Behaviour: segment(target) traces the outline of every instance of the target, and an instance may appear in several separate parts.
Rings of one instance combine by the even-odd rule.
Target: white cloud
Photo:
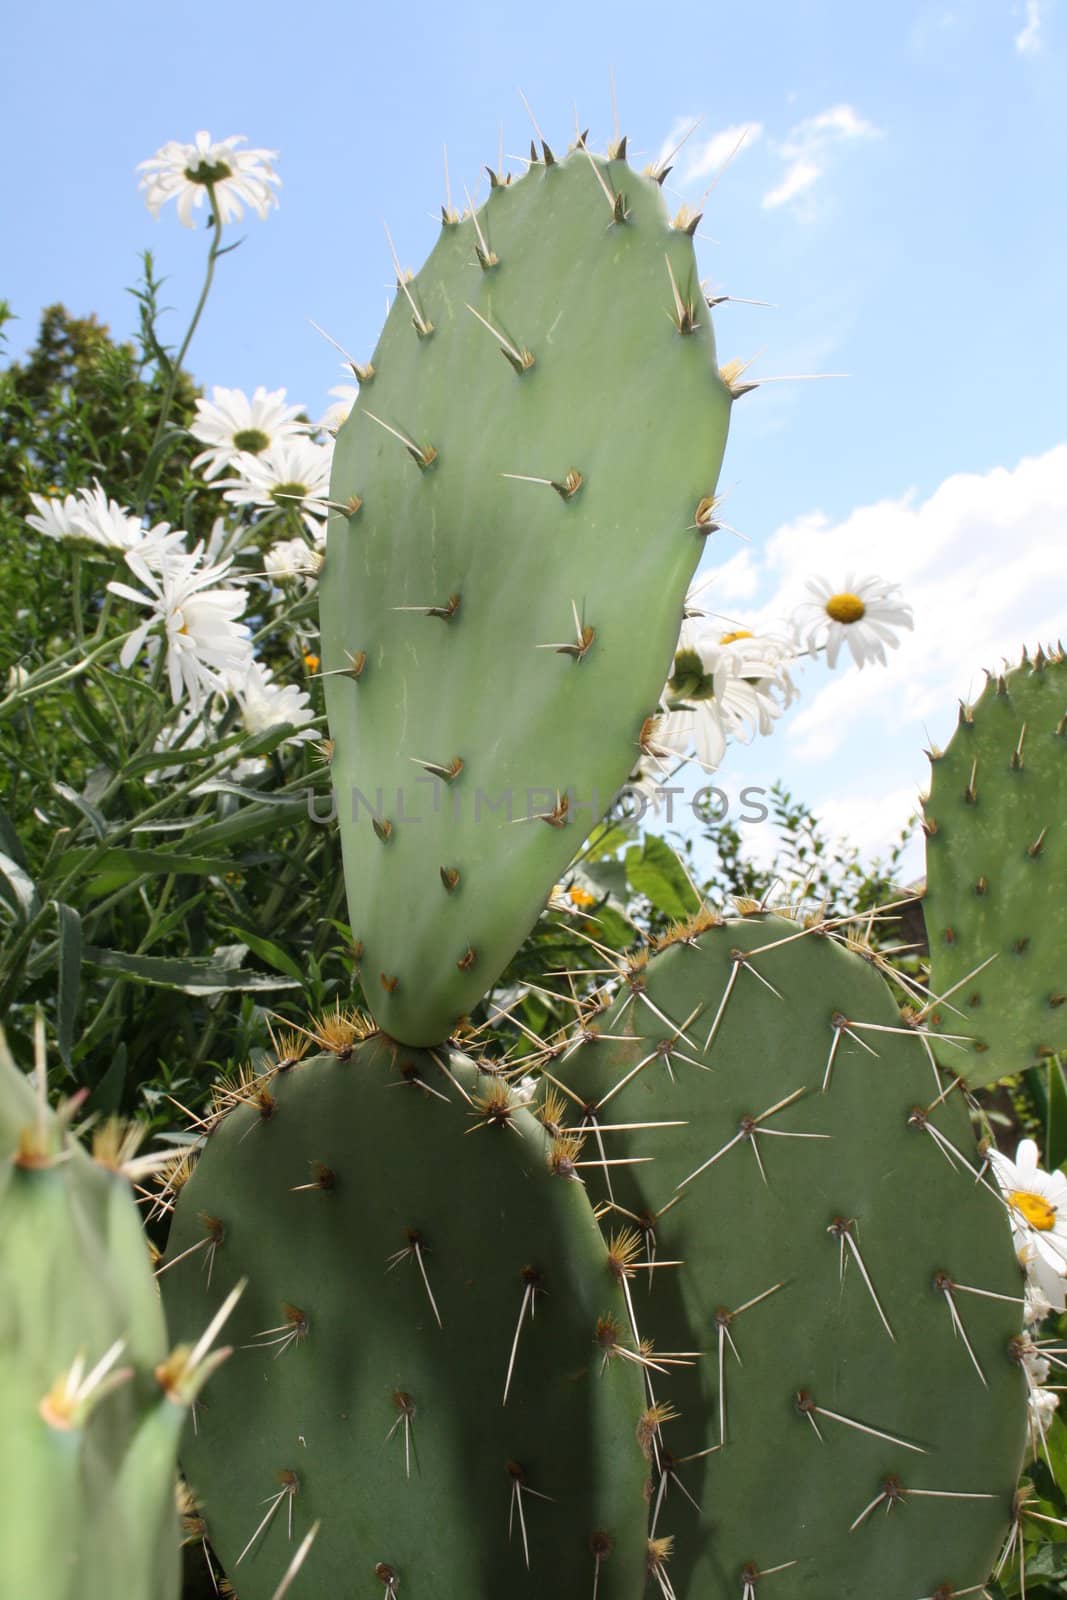
[[[763,125],[755,120],[722,128],[707,139],[687,146],[688,158],[685,167],[684,182],[689,183],[716,172],[736,154],[740,154],[751,148],[762,137]]]
[[[676,180],[684,186],[716,172],[736,154],[741,154],[759,140],[763,132],[763,125],[756,121],[737,123],[721,129],[704,139],[694,138],[701,119],[693,116],[678,116],[661,146],[656,159],[657,167],[669,162],[674,165]]]
[[[797,123],[777,148],[777,153],[787,165],[780,182],[765,193],[761,203],[765,209],[775,208],[788,203],[809,190],[824,173],[828,154],[833,146],[844,141],[880,137],[883,132],[860,116],[850,104],[841,103]]]
[[[783,762],[833,832],[845,832],[862,846],[885,847],[904,824],[927,771],[922,752],[930,743],[945,745],[955,724],[957,701],[975,696],[985,683],[984,671],[1018,659],[1021,646],[1056,642],[1067,620],[1067,442],[1006,468],[950,475],[924,500],[914,491],[855,509],[839,523],[814,510],[777,529],[762,550],[749,547],[727,559],[701,603],[724,613],[741,603],[744,626],[772,630],[803,595],[805,577],[821,573],[844,588],[849,576],[872,572],[900,584],[915,613],[915,633],[904,633],[886,668],[843,666],[832,674],[812,663],[798,673],[802,697],[777,734]],[[755,593],[765,601],[756,610],[751,601]]]
[[[1015,48],[1018,53],[1025,55],[1037,54],[1042,48],[1041,28],[1043,19],[1041,0],[1026,0],[1025,9],[1025,23],[1014,39]]]
[[[787,203],[815,183],[822,174],[822,167],[811,161],[797,160],[790,164],[782,181],[777,187],[765,193],[761,203],[764,208],[774,208]]]

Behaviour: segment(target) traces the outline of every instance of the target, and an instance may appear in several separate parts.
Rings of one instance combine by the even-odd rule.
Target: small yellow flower
[[[567,889],[567,897],[576,908],[583,909],[596,904],[596,895],[576,884]]]
[[[310,651],[304,653],[303,658],[304,665],[308,672],[313,673],[317,672],[320,667],[320,659],[318,655]]]

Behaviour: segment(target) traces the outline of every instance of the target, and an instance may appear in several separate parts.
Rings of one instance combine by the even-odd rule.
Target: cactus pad
[[[1023,1285],[1002,1203],[978,1172],[965,1105],[957,1088],[945,1100],[923,1042],[905,1029],[880,974],[833,939],[769,916],[755,916],[693,934],[629,971],[614,1004],[555,1075],[566,1086],[572,1126],[623,1125],[598,1135],[610,1157],[653,1156],[647,1164],[590,1170],[620,1231],[616,1250],[665,1264],[633,1273],[629,1291],[638,1331],[664,1350],[700,1352],[691,1365],[651,1376],[658,1412],[648,1413],[649,1435],[656,1435],[651,1534],[674,1539],[667,1575],[679,1600],[815,1600],[909,1600],[968,1592],[985,1581],[1009,1522],[1026,1429],[1026,1387],[1019,1361]]]
[[[269,1600],[300,1539],[321,1523],[306,1572],[316,1594],[536,1596],[547,1582],[568,1593],[639,1599],[644,1587],[644,1463],[634,1435],[642,1395],[639,1365],[622,1357],[624,1307],[589,1202],[563,1148],[554,1157],[544,1131],[498,1081],[455,1062],[445,1072],[430,1056],[400,1053],[375,1038],[337,1056],[317,1056],[276,1075],[216,1128],[179,1201],[163,1279],[168,1315],[179,1330],[196,1325],[236,1278],[248,1274],[248,1288],[233,1320],[238,1349],[185,1442],[183,1464],[200,1498],[215,1549],[242,1600]],[[275,1515],[253,1538],[271,1505]]]
[[[179,1589],[179,1548],[175,1488],[181,1407],[162,1392],[156,1376],[167,1356],[163,1319],[140,1220],[126,1178],[94,1161],[70,1138],[65,1121],[36,1101],[25,1078],[0,1054],[0,1412],[3,1422],[0,1510],[0,1593],[48,1600],[171,1600]]]
[[[656,707],[676,644],[685,592],[708,533],[732,397],[716,366],[714,338],[685,218],[672,227],[656,181],[580,148],[557,162],[548,152],[517,182],[497,182],[476,216],[449,217],[423,270],[401,282],[358,401],[336,440],[331,495],[350,512],[333,511],[321,584],[323,659],[350,919],[363,951],[364,994],[382,1028],[416,1046],[440,1042],[485,993],[535,921],[554,883],[637,762],[643,722]]]
[[[937,1009],[937,1024],[945,1034],[967,1037],[966,1052],[950,1044],[942,1048],[943,1061],[977,1087],[1026,1068],[1057,1052],[1067,1051],[1067,717],[1067,658],[1041,653],[989,681],[975,705],[961,708],[959,724],[945,752],[935,755],[924,823],[927,840],[927,887],[923,905],[930,947],[932,991],[946,1000]]]

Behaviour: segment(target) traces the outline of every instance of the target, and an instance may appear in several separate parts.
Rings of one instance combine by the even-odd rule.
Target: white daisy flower
[[[319,444],[305,436],[279,440],[261,455],[239,454],[233,464],[238,476],[221,482],[227,502],[237,505],[251,505],[270,510],[297,510],[311,536],[318,544],[324,540],[327,509],[322,503],[328,497],[333,445]]]
[[[1047,1173],[1040,1169],[1038,1147],[1032,1139],[1019,1142],[1014,1162],[995,1149],[989,1152],[989,1160],[1009,1210],[1015,1247],[1021,1263],[1054,1307],[1062,1309],[1067,1272],[1067,1175],[1061,1172]]]
[[[821,577],[806,580],[809,597],[796,608],[793,620],[798,639],[803,639],[809,650],[814,651],[824,645],[829,666],[834,668],[842,645],[846,643],[857,667],[862,668],[867,661],[886,664],[885,647],[898,648],[897,629],[914,627],[912,608],[903,602],[899,586],[872,575],[857,580],[850,574],[840,590]]]
[[[214,386],[211,402],[199,397],[196,402],[196,416],[189,429],[194,438],[208,446],[192,463],[193,469],[204,468],[203,476],[209,481],[236,464],[242,454],[258,456],[280,441],[306,434],[306,425],[297,421],[303,407],[285,404],[285,388],[269,392],[262,386],[257,387],[251,399],[241,390]]]
[[[796,692],[784,664],[792,658],[781,643],[741,633],[719,635],[689,617],[683,623],[665,698],[667,709],[649,732],[657,754],[693,755],[706,770],[713,771],[721,764],[729,739],[747,743],[757,734],[767,734]]]
[[[1035,1457],[1040,1453],[1043,1443],[1059,1405],[1059,1395],[1052,1391],[1041,1387],[1030,1388],[1028,1400],[1029,1447],[1031,1455]]]
[[[226,674],[243,674],[251,658],[250,628],[237,620],[246,607],[246,595],[235,587],[212,587],[229,572],[230,562],[201,566],[202,545],[190,553],[167,552],[156,570],[136,551],[127,551],[126,562],[148,593],[116,581],[107,584],[110,591],[135,604],[150,607],[151,615],[127,639],[120,655],[120,663],[127,670],[144,647],[153,661],[162,641],[152,631],[158,628],[166,641],[168,679],[173,702],[177,705],[186,694],[191,712],[198,711],[212,692],[229,687]]]
[[[1065,1306],[1061,1303],[1057,1308],[1048,1297],[1040,1285],[1028,1281],[1025,1288],[1024,1321],[1028,1329],[1041,1323],[1056,1309],[1063,1312]],[[1062,1300],[1063,1280],[1060,1280],[1061,1302]]]
[[[87,555],[99,557],[103,554],[123,552],[140,544],[148,537],[141,521],[106,494],[96,479],[92,489],[82,488],[61,498],[32,493],[30,497],[36,513],[25,518],[27,524],[47,537],[67,543]],[[151,531],[152,538],[167,532],[167,524]]]
[[[295,684],[280,685],[274,682],[272,673],[253,659],[244,673],[233,677],[231,684],[240,709],[242,720],[247,733],[257,735],[286,723],[298,730],[283,742],[301,742],[316,738],[316,732],[307,726],[316,716],[307,692]]]
[[[321,569],[324,558],[320,551],[311,549],[301,538],[278,541],[264,553],[264,569],[268,576],[279,582],[301,578],[314,578]]]
[[[333,387],[328,391],[330,395],[336,397],[335,403],[328,408],[318,425],[320,429],[333,433],[337,432],[347,419],[359,395],[359,385],[343,384]]]
[[[151,214],[157,218],[164,203],[176,198],[179,219],[186,227],[195,227],[194,209],[201,207],[210,189],[222,224],[241,219],[245,203],[264,220],[272,205],[278,205],[274,189],[281,183],[270,164],[279,152],[265,149],[237,149],[247,141],[243,135],[212,142],[209,133],[200,130],[191,144],[172,140],[159,149],[153,157],[139,163],[137,169],[143,173],[139,185]]]

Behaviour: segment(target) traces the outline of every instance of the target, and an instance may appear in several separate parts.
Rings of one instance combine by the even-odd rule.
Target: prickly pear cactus
[[[439,241],[414,279],[403,275],[383,333],[335,451],[330,528],[321,586],[321,623],[334,772],[351,922],[363,950],[364,991],[377,1019],[392,1036],[417,1046],[438,1043],[489,988],[537,917],[555,880],[638,760],[642,724],[656,706],[676,643],[685,591],[714,521],[713,494],[725,440],[732,391],[718,373],[709,313],[699,281],[688,215],[672,227],[656,180],[580,147],[558,161],[546,147],[519,182],[495,182],[474,216],[446,212]]]
[[[1067,661],[1062,652],[1038,653],[1010,671],[991,676],[975,705],[961,707],[958,727],[946,751],[933,755],[930,794],[925,806],[924,828],[927,838],[927,886],[923,906],[929,938],[932,992],[944,1000],[936,1009],[935,1026],[963,1043],[940,1048],[943,1062],[976,1087],[1034,1065],[1055,1052],[1067,1051],[1067,720]]]
[[[550,1069],[558,1084],[543,1116],[586,1130],[585,1153],[646,1161],[596,1170],[616,1262],[625,1270],[635,1328],[663,1351],[691,1352],[690,1366],[652,1365],[644,1427],[652,1481],[651,1536],[677,1600],[895,1599],[970,1593],[986,1580],[1009,1521],[1025,1436],[1026,1386],[1021,1366],[1022,1282],[1004,1210],[980,1168],[959,1089],[947,1095],[921,1040],[905,1028],[877,970],[829,936],[765,915],[717,926],[702,918],[652,961],[630,966],[612,1009],[584,1027],[585,1043]]]
[[[168,1315],[176,1330],[195,1327],[239,1276],[250,1281],[233,1323],[240,1348],[185,1441],[183,1459],[217,1554],[242,1600],[270,1600],[301,1539],[320,1524],[305,1572],[315,1594],[536,1596],[548,1582],[564,1593],[639,1598],[645,1583],[644,1463],[634,1435],[642,1400],[638,1356],[627,1336],[621,1295],[568,1143],[555,1146],[500,1080],[373,1040],[293,1065],[254,1086],[215,1129],[178,1203],[163,1282]]]
[[[3,1420],[3,1488],[0,1499],[0,1593],[56,1600],[167,1600],[179,1590],[179,1539],[175,1495],[177,1445],[188,1401],[209,1369],[180,1349],[168,1356],[163,1318],[141,1224],[125,1176],[90,1157],[70,1137],[65,1119],[36,1102],[27,1082],[0,1051],[0,1414]]]

